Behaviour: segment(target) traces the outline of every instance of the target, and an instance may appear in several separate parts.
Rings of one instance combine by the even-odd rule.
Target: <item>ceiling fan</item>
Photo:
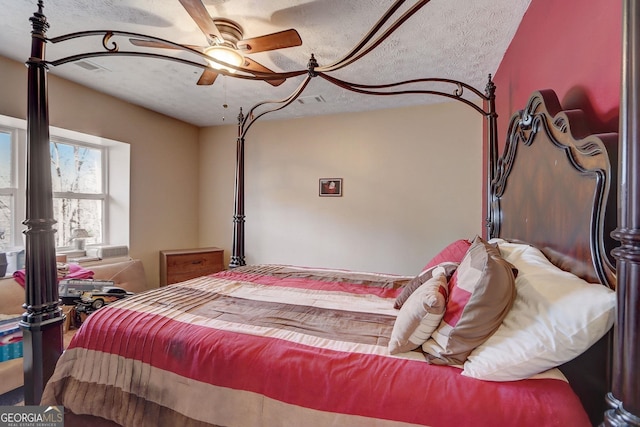
[[[184,46],[201,52],[226,63],[261,73],[275,73],[247,56],[249,54],[299,46],[303,43],[295,28],[252,38],[244,39],[243,29],[240,25],[229,19],[211,17],[201,0],[178,0],[207,38],[208,46],[200,46],[184,45]],[[176,49],[175,46],[157,41],[134,39],[130,39],[131,43],[139,46]],[[196,84],[201,85],[210,85],[214,83],[218,75],[214,69],[206,68]],[[231,73],[237,71],[214,61],[209,61],[211,66],[215,69],[223,69]],[[268,83],[276,87],[283,83],[286,79],[264,79]]]

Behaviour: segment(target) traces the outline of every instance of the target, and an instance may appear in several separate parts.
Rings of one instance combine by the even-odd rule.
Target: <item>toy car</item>
[[[95,311],[105,305],[132,295],[134,294],[118,287],[106,286],[99,291],[84,292],[81,297],[81,304],[91,306]]]
[[[95,293],[102,292],[105,287],[114,287],[115,283],[114,281],[106,280],[82,279],[64,279],[59,282],[59,296],[63,304],[68,305],[72,305],[78,302],[83,294],[88,292]]]

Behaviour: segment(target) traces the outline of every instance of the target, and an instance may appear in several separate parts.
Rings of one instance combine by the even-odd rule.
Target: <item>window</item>
[[[64,141],[52,138],[50,145],[54,216],[58,222],[56,237],[56,246],[61,247],[68,246],[78,234],[80,230],[86,231],[85,235],[88,243],[103,243],[104,216],[106,199],[104,176],[103,172],[105,159],[103,147],[86,145],[73,141]]]
[[[15,187],[13,177],[12,159],[13,147],[12,135],[9,131],[0,130],[0,244],[4,245],[6,241],[12,241],[13,227],[12,220],[13,216],[15,195]]]
[[[18,202],[19,189],[24,187],[24,180],[18,172],[17,163],[19,157],[24,155],[23,147],[19,144],[20,138],[25,138],[25,132],[12,126],[5,126],[5,123],[0,122],[0,251],[4,251],[9,248],[23,244],[20,230],[21,216],[24,220],[24,206]]]
[[[57,222],[55,238],[59,250],[74,249],[74,238],[81,230],[86,232],[86,245],[129,245],[129,201],[130,149],[129,144],[80,133],[52,127],[50,148],[54,218]],[[11,261],[11,254],[18,253],[25,248],[22,231],[26,228],[22,223],[25,218],[26,170],[26,121],[0,115],[0,250],[8,253]]]

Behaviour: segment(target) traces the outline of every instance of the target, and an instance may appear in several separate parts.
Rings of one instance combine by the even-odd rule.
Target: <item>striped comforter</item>
[[[97,311],[84,323],[61,358],[45,390],[42,405],[62,405],[73,414],[90,414],[127,426],[222,426],[245,427],[268,426],[435,426],[588,426],[588,418],[567,382],[554,377],[506,383],[484,382],[461,376],[458,368],[429,365],[418,351],[391,357],[386,349],[397,311],[393,309],[393,300],[408,277],[272,265],[243,267],[136,295]]]

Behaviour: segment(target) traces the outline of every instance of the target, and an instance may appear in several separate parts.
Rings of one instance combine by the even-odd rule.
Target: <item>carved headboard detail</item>
[[[609,257],[613,242],[609,235],[615,227],[616,214],[615,200],[616,175],[611,168],[617,164],[617,133],[590,135],[583,112],[579,110],[563,111],[553,90],[541,90],[532,95],[525,109],[517,113],[511,118],[504,155],[498,160],[491,190],[492,198],[492,236],[529,243],[541,249],[554,264],[592,283],[601,283],[615,289],[615,269]],[[526,155],[518,155],[526,149]]]

